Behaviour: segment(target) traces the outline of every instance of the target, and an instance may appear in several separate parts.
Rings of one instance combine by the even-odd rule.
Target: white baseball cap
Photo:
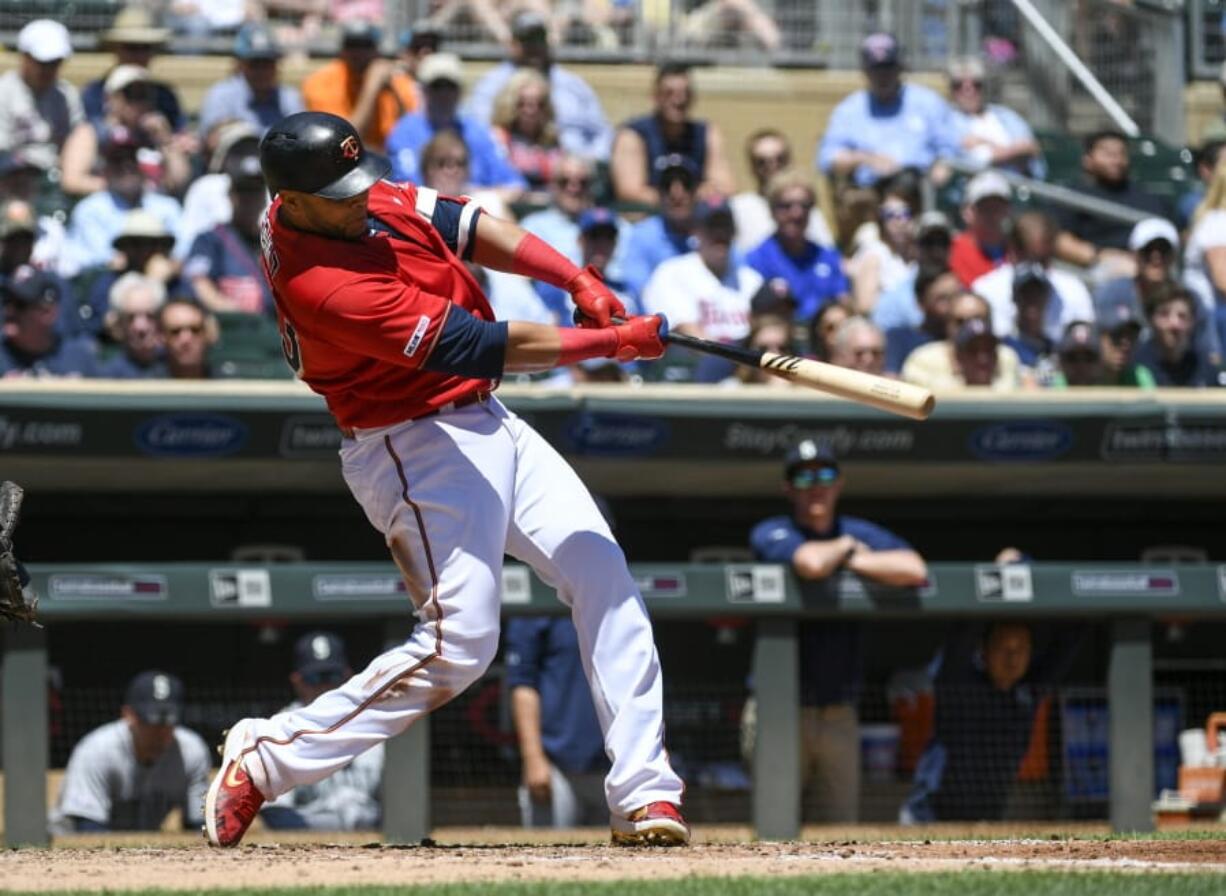
[[[1138,222],[1133,228],[1130,234],[1128,244],[1130,250],[1136,252],[1152,242],[1159,239],[1166,240],[1174,250],[1178,251],[1180,247],[1180,242],[1177,230],[1172,223],[1163,218],[1151,217]]]
[[[30,56],[39,62],[46,63],[71,57],[73,53],[69,32],[60,22],[49,19],[41,19],[28,22],[17,35],[17,50]]]
[[[969,182],[966,192],[966,203],[973,205],[986,198],[995,197],[1003,198],[1007,201],[1011,199],[1012,195],[1009,183],[1002,175],[997,172],[989,170],[979,173]]]

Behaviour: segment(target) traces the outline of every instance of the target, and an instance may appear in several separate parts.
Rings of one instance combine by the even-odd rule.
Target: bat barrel
[[[764,369],[790,380],[833,395],[875,407],[885,411],[917,420],[926,420],[935,407],[935,398],[928,389],[909,383],[813,360],[768,352],[763,354],[760,364]]]

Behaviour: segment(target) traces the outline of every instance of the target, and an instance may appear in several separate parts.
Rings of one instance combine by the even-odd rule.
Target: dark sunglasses
[[[837,467],[831,466],[822,466],[818,467],[802,467],[791,472],[788,477],[789,484],[795,489],[807,489],[818,485],[829,486],[837,482],[839,478],[839,471]]]
[[[172,337],[177,336],[185,332],[195,335],[201,335],[204,331],[204,324],[193,324],[191,325],[184,325],[171,328],[167,328],[165,332]]]
[[[770,165],[786,166],[790,160],[788,154],[781,154],[770,156],[754,156],[751,163],[756,167],[762,167]]]
[[[586,177],[575,177],[559,176],[555,178],[555,184],[560,187],[577,187],[581,189],[587,189],[591,183],[591,179]]]
[[[802,209],[806,212],[810,212],[814,207],[814,203],[806,200],[794,200],[792,201],[780,201],[772,203],[772,208],[779,211],[784,211],[798,208]]]
[[[983,86],[983,81],[979,79],[951,79],[951,89],[958,90],[965,86],[971,86],[978,90],[982,90]]]
[[[909,220],[913,217],[910,209],[894,208],[882,208],[880,213],[882,218],[886,220]]]

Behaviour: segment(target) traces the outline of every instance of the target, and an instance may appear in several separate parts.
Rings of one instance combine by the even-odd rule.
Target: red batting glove
[[[649,360],[661,357],[665,351],[664,341],[668,333],[668,323],[663,314],[633,317],[612,328],[617,337],[617,347],[612,356],[622,363],[640,359]]]
[[[604,283],[600,273],[591,265],[580,271],[564,284],[564,288],[569,292],[578,310],[583,316],[578,325],[587,328],[602,328],[610,326],[612,318],[625,318],[627,313],[622,303]]]

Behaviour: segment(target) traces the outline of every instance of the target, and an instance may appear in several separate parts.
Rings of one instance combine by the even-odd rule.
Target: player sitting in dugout
[[[88,733],[72,750],[57,803],[49,818],[51,833],[161,830],[172,810],[180,811],[184,828],[198,828],[202,822],[202,812],[210,769],[209,750],[200,735],[177,724],[183,715],[184,688],[178,677],[151,669],[136,676],[128,686],[119,718]]]

